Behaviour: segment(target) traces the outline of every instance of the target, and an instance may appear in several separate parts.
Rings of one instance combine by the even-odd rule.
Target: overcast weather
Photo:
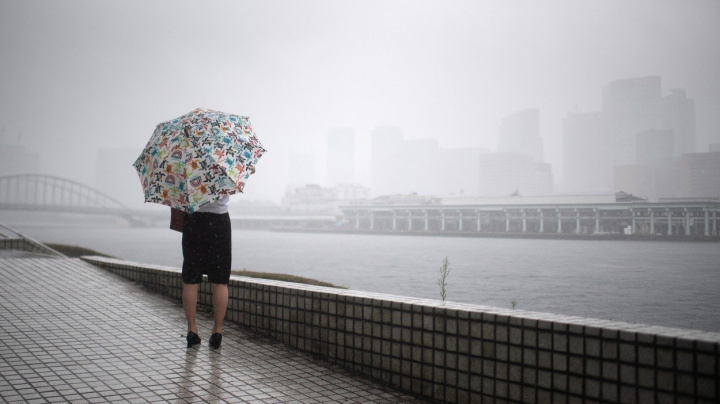
[[[602,88],[613,80],[661,75],[664,89],[684,88],[696,104],[698,150],[705,151],[708,143],[720,142],[720,2],[714,1],[256,1],[0,1],[0,144],[20,144],[41,155],[38,171],[74,179],[91,186],[103,180],[96,178],[97,151],[102,148],[142,149],[156,124],[201,106],[248,116],[268,151],[246,192],[246,198],[278,201],[289,181],[288,152],[314,153],[317,182],[323,184],[326,133],[337,126],[355,129],[358,179],[370,187],[370,132],[377,126],[397,126],[408,139],[437,138],[441,147],[480,147],[495,151],[501,118],[525,108],[538,108],[546,161],[552,164],[556,184],[562,184],[562,119],[571,111],[600,110]],[[117,172],[135,177],[130,161]]]
[[[720,387],[720,0],[122,0],[0,0],[0,401],[137,401],[478,403],[483,402],[718,402]]]

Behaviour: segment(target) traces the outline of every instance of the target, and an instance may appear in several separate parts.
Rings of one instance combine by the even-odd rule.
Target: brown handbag
[[[180,232],[184,231],[183,230],[184,222],[187,216],[187,212],[175,208],[171,208],[170,229]]]

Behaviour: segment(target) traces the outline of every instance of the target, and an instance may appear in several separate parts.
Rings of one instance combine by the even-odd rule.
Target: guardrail
[[[22,251],[35,254],[39,254],[56,257],[66,257],[63,254],[11,228],[1,223],[0,224],[0,250],[7,250]]]

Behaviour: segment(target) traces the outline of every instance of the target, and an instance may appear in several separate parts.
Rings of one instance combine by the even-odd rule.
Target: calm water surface
[[[284,273],[319,279],[358,290],[434,299],[440,298],[437,282],[443,258],[448,257],[451,270],[448,280],[447,300],[452,301],[509,308],[513,299],[519,309],[720,332],[720,245],[712,243],[457,238],[397,236],[313,234],[235,230],[233,234],[233,268]],[[178,267],[182,264],[181,235],[166,228],[126,228],[108,219],[90,225],[52,219],[38,220],[38,216],[0,215],[0,221],[40,241],[80,245],[127,260]]]

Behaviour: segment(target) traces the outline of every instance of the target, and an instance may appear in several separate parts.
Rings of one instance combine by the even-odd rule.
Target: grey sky
[[[705,151],[708,143],[720,141],[720,0],[665,1],[367,1],[78,1],[0,0],[0,129],[5,127],[0,143],[20,143],[42,154],[40,171],[67,177],[93,185],[97,148],[128,147],[141,150],[158,122],[178,116],[199,106],[248,115],[268,150],[246,192],[250,198],[280,199],[287,176],[287,155],[291,150],[316,151],[318,172],[322,172],[326,134],[332,127],[354,127],[358,143],[359,167],[368,177],[370,132],[374,126],[399,126],[408,138],[438,138],[441,147],[496,147],[500,119],[522,108],[539,107],[547,161],[553,163],[556,176],[561,173],[562,119],[570,110],[600,110],[602,86],[616,79],[662,75],[664,90],[683,87],[696,100],[698,147]]]

